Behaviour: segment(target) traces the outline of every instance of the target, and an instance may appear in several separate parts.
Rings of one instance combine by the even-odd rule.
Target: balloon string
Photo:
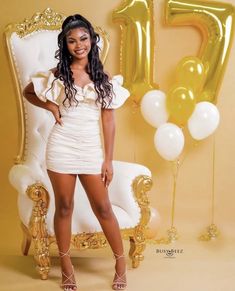
[[[219,235],[219,231],[217,227],[214,223],[215,205],[215,161],[216,149],[215,134],[213,137],[213,141],[212,160],[212,186],[211,190],[212,190],[211,196],[212,194],[211,205],[211,224],[207,227],[206,232],[199,236],[199,239],[203,241],[209,241],[209,240],[217,238]]]
[[[178,173],[179,171],[179,157],[178,159],[172,162],[173,179],[173,192],[172,199],[171,216],[171,227],[175,226],[174,225],[175,208],[176,189]]]
[[[174,223],[175,209],[176,191],[177,182],[179,170],[182,166],[187,156],[187,154],[185,151],[183,154],[174,161],[172,162],[173,180],[173,195],[172,199],[171,216],[171,227],[173,227]],[[194,144],[194,146],[197,146],[198,144],[197,140]]]
[[[213,137],[213,155],[212,159],[213,157],[212,166],[212,203],[211,208],[212,206],[211,214],[212,216],[211,221],[212,219],[212,224],[214,224],[214,208],[215,204],[214,206],[215,198],[215,134]]]
[[[185,149],[183,153],[180,155],[181,161],[180,160],[179,158],[179,166],[180,168],[183,164],[187,156],[188,156],[189,148],[187,149]],[[193,141],[193,146],[194,148],[198,146],[199,142],[196,140]],[[184,130],[184,127],[181,127],[182,130]]]
[[[171,226],[172,228],[174,224],[175,208],[176,190],[176,188],[177,182],[179,170],[182,166],[187,156],[188,152],[185,151],[183,154],[174,161],[173,162],[173,176],[174,180],[173,189],[172,209],[171,216],[172,217],[171,222]],[[193,145],[196,147],[198,145],[198,141],[195,141]],[[214,181],[213,184],[214,186]],[[213,214],[212,215],[213,217]]]

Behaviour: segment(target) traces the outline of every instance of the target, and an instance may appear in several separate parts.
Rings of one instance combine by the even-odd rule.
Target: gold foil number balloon
[[[201,59],[203,64],[206,69],[206,77],[204,87],[202,92],[197,101],[208,101],[216,103],[219,88],[223,78],[229,54],[234,33],[234,7],[230,4],[213,1],[185,0],[168,0],[166,3],[166,23],[173,25],[192,25],[199,28],[202,33],[203,39],[198,57]]]
[[[129,0],[123,2],[118,9],[114,10],[113,15],[113,20],[120,24],[122,33],[121,48],[121,72],[124,77],[124,85],[130,90],[133,100],[138,104],[145,93],[150,90],[154,89],[158,89],[158,85],[153,83],[153,74],[154,52],[154,28],[153,5],[153,0]]]

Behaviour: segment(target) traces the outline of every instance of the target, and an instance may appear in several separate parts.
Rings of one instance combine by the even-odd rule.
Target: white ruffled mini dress
[[[80,103],[76,106],[75,102],[71,107],[65,107],[62,103],[65,98],[64,85],[61,80],[56,80],[51,90],[47,91],[51,86],[52,82],[55,78],[52,71],[41,71],[31,77],[34,87],[35,92],[39,99],[45,102],[47,99],[59,105],[63,126],[57,123],[54,124],[48,138],[46,149],[46,165],[47,169],[60,173],[83,174],[100,174],[102,165],[104,159],[99,122],[101,109],[101,105],[99,102],[95,103],[97,96],[93,82],[86,84],[83,88],[79,86],[75,85],[77,91],[76,98]],[[113,90],[115,94],[112,101],[107,109],[116,109],[123,105],[126,100],[130,95],[130,92],[122,86],[123,82],[123,75],[114,75],[110,81],[113,85]],[[68,98],[64,104],[69,105]]]

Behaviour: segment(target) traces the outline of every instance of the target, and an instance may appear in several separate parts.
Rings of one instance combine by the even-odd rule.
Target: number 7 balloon
[[[202,33],[202,44],[198,56],[202,61],[205,68],[207,68],[204,86],[201,94],[197,97],[197,101],[208,101],[216,103],[218,93],[223,77],[228,59],[235,27],[235,9],[231,4],[214,1],[184,0],[167,0],[165,7],[166,11],[165,15],[167,24],[176,25],[192,25],[199,28]]]

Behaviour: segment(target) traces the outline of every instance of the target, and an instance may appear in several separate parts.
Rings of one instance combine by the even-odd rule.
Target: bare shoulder
[[[57,68],[58,67],[53,67],[55,68],[51,68],[50,70],[54,75],[55,76],[56,76]]]
[[[108,75],[108,79],[109,81],[113,78],[112,77],[108,71],[104,71],[104,73]]]
[[[51,68],[50,71],[52,71],[54,74],[57,69],[56,67],[55,67],[53,68]]]

